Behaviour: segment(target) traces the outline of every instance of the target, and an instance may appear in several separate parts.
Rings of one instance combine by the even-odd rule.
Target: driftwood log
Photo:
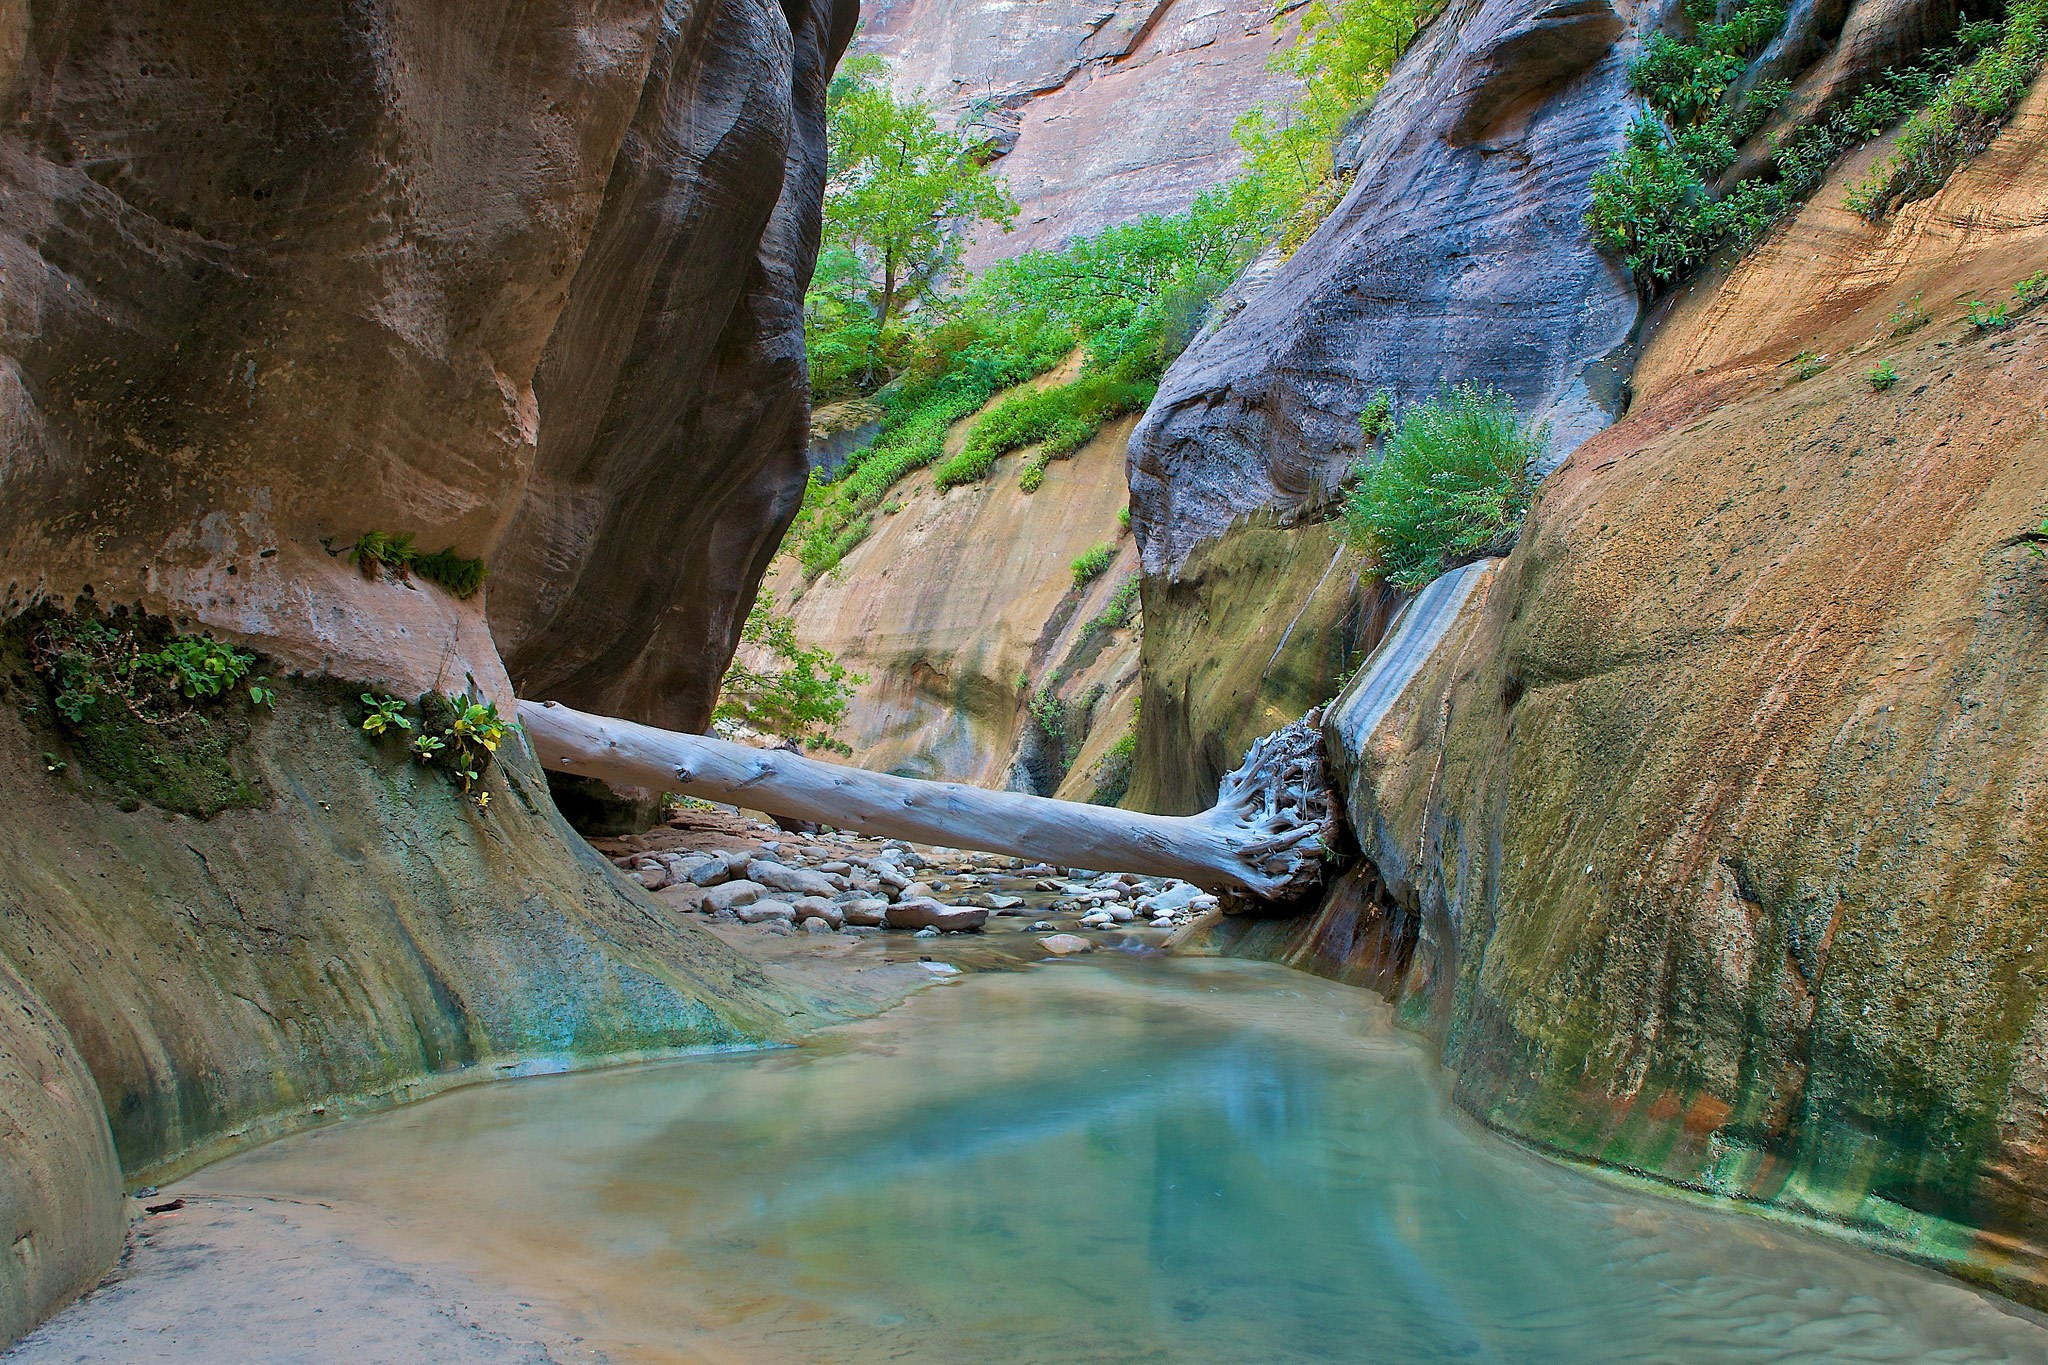
[[[1202,886],[1278,902],[1297,898],[1316,888],[1335,833],[1334,805],[1322,758],[1319,713],[1256,741],[1241,766],[1223,779],[1216,806],[1195,816],[1169,817],[957,784],[905,778],[584,713],[558,704],[521,702],[518,717],[543,766],[620,785],[675,792],[867,834],[1000,853],[1067,866],[1177,877]]]

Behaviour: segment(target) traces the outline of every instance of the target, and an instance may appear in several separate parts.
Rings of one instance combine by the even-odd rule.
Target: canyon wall
[[[1199,194],[1229,179],[1243,162],[1232,135],[1237,120],[1255,105],[1284,106],[1293,94],[1293,78],[1267,70],[1267,61],[1294,30],[1287,16],[1253,0],[1106,0],[1096,5],[1057,0],[1021,5],[982,0],[879,0],[867,6],[859,47],[888,59],[899,94],[921,91],[992,152],[1022,211],[1011,233],[984,224],[966,257],[971,269],[1029,249],[1049,248],[1149,213],[1179,213]]]
[[[1609,421],[1620,404],[1638,298],[1625,270],[1596,251],[1582,224],[1593,176],[1618,146],[1630,119],[1622,16],[1605,0],[1455,0],[1397,64],[1346,159],[1358,165],[1350,190],[1320,228],[1229,316],[1206,331],[1170,369],[1130,445],[1133,519],[1147,574],[1173,573],[1197,545],[1254,509],[1311,507],[1326,498],[1361,452],[1359,412],[1383,390],[1403,405],[1428,397],[1443,383],[1483,382],[1505,390],[1534,419],[1551,423],[1556,459]]]
[[[2002,298],[2048,263],[2048,88],[2037,86],[2011,127],[1937,195],[1873,225],[1838,206],[1885,145],[1858,152],[1770,242],[1670,301],[1634,370],[1635,399],[1625,420],[1583,444],[1545,486],[1523,537],[1390,713],[1360,734],[1333,717],[1354,827],[1376,874],[1308,921],[1224,930],[1238,947],[1383,985],[1441,1045],[1461,1103],[1501,1129],[1565,1153],[1815,1217],[2038,1306],[2048,1302],[2048,1096],[2042,1062],[2048,1008],[2035,969],[2048,858],[2040,811],[2048,775],[2048,563],[2037,547],[2048,478],[2048,318],[2036,309],[2003,328],[1971,325],[1965,304]]]
[[[795,562],[786,556],[764,586],[792,611],[802,641],[831,649],[848,669],[863,676],[838,733],[858,765],[907,775],[1087,798],[1104,748],[1128,731],[1137,694],[1138,636],[1135,615],[1118,626],[1090,630],[1136,573],[1136,549],[1117,521],[1127,500],[1122,467],[1131,418],[1115,419],[1070,458],[1050,462],[1036,492],[1023,492],[1017,474],[1036,446],[999,459],[983,480],[939,493],[926,475],[915,475],[896,488],[873,530],[835,570],[804,588]],[[1043,692],[1074,714],[1069,735],[1049,735],[1031,713],[1030,699]],[[1109,568],[1085,586],[1073,583],[1072,561],[1098,544],[1116,551]],[[965,441],[972,417],[957,423],[948,440],[949,453]]]
[[[470,691],[510,704],[501,642],[525,686],[645,719],[701,724],[764,561],[802,491],[805,417],[799,309],[817,238],[823,85],[856,20],[854,0],[491,0],[483,4],[40,3],[0,2],[0,618],[10,621],[0,739],[0,979],[10,1000],[0,1128],[0,1337],[17,1332],[90,1283],[121,1245],[120,1186],[320,1115],[518,1066],[783,1036],[822,1007],[661,912],[567,835],[515,737],[487,778],[488,812],[363,736],[356,692]],[[273,710],[235,700],[210,723],[233,807],[207,818],[137,797],[73,728],[52,723],[52,693],[23,652],[37,605],[133,609],[258,650],[278,696]],[[420,579],[360,571],[342,552],[368,530],[487,560],[485,591],[464,600]],[[134,762],[184,762],[145,743]]]

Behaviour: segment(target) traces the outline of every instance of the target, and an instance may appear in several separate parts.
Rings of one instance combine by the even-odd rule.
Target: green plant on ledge
[[[1083,587],[1108,570],[1115,557],[1115,548],[1107,543],[1100,543],[1085,551],[1073,561],[1070,567],[1075,588]]]
[[[437,584],[457,598],[470,598],[481,588],[487,572],[483,559],[459,556],[451,546],[430,554],[417,551],[412,535],[371,531],[361,534],[345,553],[349,561],[373,576],[380,568],[401,579],[416,576]]]
[[[407,714],[408,704],[399,698],[366,692],[360,698],[368,712],[360,724],[363,731],[376,738],[399,732],[414,732],[405,747],[415,762],[446,771],[481,810],[489,808],[489,792],[476,790],[511,725],[498,715],[494,702],[476,700],[466,696],[429,693],[417,700],[418,720]]]
[[[45,688],[50,708],[83,765],[115,787],[126,810],[144,803],[206,819],[229,807],[261,805],[261,793],[238,773],[231,756],[246,732],[248,714],[269,709],[277,696],[268,679],[256,673],[258,656],[207,636],[174,634],[165,621],[124,613],[101,615],[88,610],[75,615],[47,612],[29,617],[23,636],[28,664]],[[60,757],[45,766],[58,774],[70,766]],[[230,706],[239,697],[248,708]]]
[[[1868,373],[1866,377],[1874,390],[1881,392],[1892,387],[1897,383],[1898,377],[1895,367],[1890,359],[1880,360]]]
[[[1548,427],[1527,428],[1521,423],[1513,401],[1500,391],[1469,386],[1449,387],[1405,413],[1376,465],[1355,471],[1358,481],[1347,496],[1345,515],[1348,536],[1377,556],[1384,580],[1412,592],[1456,564],[1512,547],[1533,494],[1529,468],[1550,444]]]

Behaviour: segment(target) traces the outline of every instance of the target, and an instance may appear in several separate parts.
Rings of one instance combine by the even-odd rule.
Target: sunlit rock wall
[[[973,267],[1032,248],[1051,248],[1109,225],[1185,209],[1198,194],[1228,179],[1242,165],[1232,128],[1254,105],[1284,106],[1294,89],[1292,78],[1268,70],[1267,61],[1293,33],[1292,20],[1257,0],[1107,0],[1099,5],[1053,0],[1021,5],[995,0],[879,0],[867,6],[859,49],[887,57],[900,92],[921,91],[1001,155],[994,167],[1008,182],[1022,209],[1012,233],[984,225],[967,255]]]

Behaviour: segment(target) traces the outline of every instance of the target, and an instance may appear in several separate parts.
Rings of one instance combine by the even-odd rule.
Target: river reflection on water
[[[1201,961],[1094,962],[969,977],[799,1049],[482,1087],[276,1143],[211,1169],[196,1184],[330,1201],[361,1216],[377,1237],[457,1260],[555,1308],[592,1345],[623,1361],[1232,1362],[1975,1361],[2048,1359],[2048,1330],[1946,1280],[1795,1230],[1639,1193],[1542,1160],[1480,1131],[1449,1107],[1425,1053],[1389,1027],[1374,997],[1275,967]]]

